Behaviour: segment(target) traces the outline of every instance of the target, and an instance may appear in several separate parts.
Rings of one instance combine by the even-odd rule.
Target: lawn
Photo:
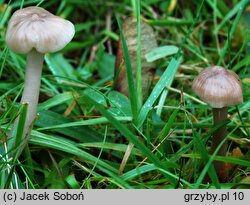
[[[61,0],[26,0],[6,1],[0,0],[0,151],[0,188],[24,188],[115,189],[144,189],[239,188],[250,188],[250,134],[249,130],[250,102],[250,4],[248,0],[192,0],[188,1],[180,0],[130,0],[118,1],[106,0]],[[59,51],[45,54],[43,64],[38,106],[37,110],[38,114],[30,127],[29,134],[23,136],[29,104],[20,102],[24,88],[24,81],[26,70],[26,55],[14,53],[6,44],[6,33],[9,20],[15,11],[30,6],[38,6],[73,23],[75,28],[75,34],[71,42]],[[243,103],[228,107],[228,119],[214,126],[212,111],[211,107],[192,91],[192,82],[204,68],[215,65],[222,66],[236,73],[242,84]],[[220,147],[213,153],[209,152],[212,142],[212,136],[223,126],[228,127],[226,136],[227,148],[225,156],[216,155]],[[222,174],[215,169],[214,160],[222,164]]]

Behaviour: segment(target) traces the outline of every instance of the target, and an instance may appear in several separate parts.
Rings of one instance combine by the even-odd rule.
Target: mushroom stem
[[[43,62],[44,58],[44,54],[42,54],[33,49],[27,55],[26,71],[25,76],[24,89],[21,100],[21,103],[27,103],[28,105],[28,109],[25,122],[24,129],[22,136],[22,143],[21,145],[17,145],[18,146],[18,151],[15,156],[16,158],[14,159],[17,159],[20,154],[27,143],[29,138],[30,130],[31,132],[32,125],[36,117],[37,111],[37,107],[39,96],[39,92],[41,79]],[[18,124],[19,116],[15,121],[13,126],[9,134],[8,135],[9,138],[12,138],[12,135],[14,131],[17,127],[17,122]],[[15,140],[12,144],[15,148],[16,144]]]
[[[42,54],[33,49],[28,53],[27,58],[26,74],[25,75],[24,89],[23,94],[21,99],[21,103],[28,103],[28,109],[24,130],[24,136],[28,135],[29,129],[35,118],[37,113],[37,105],[38,103],[40,86],[42,71],[43,62],[44,58],[44,54]]]
[[[220,128],[216,131],[212,137],[212,142],[210,151],[211,155],[225,138],[227,136],[227,132],[225,124],[224,126]],[[227,107],[222,107],[224,108],[213,108],[214,126],[218,125],[221,122],[227,119],[227,116],[228,112]],[[224,171],[223,166],[223,162],[215,161],[214,164],[215,169],[219,178],[224,180],[225,176],[221,176],[225,173],[222,172]],[[227,142],[224,142],[217,154],[217,155],[221,156],[225,156],[227,151]]]
[[[212,138],[211,153],[213,153],[222,141],[223,141],[227,134],[226,126],[222,126],[224,127],[219,128],[214,134]],[[227,107],[222,107],[224,108],[213,108],[214,125],[216,126],[217,125],[221,122],[227,119]],[[225,142],[220,149],[217,154],[221,156],[225,156],[226,154],[227,147],[227,143]]]

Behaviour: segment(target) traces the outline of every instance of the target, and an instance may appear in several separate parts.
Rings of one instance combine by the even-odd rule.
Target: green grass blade
[[[208,156],[214,160],[224,162],[230,163],[242,166],[250,167],[250,161],[242,159],[238,157],[222,156]],[[196,154],[192,153],[193,154],[182,154],[182,157],[193,158],[201,159],[201,155],[200,154]],[[222,144],[224,142],[223,140]],[[215,153],[217,152],[216,150]]]
[[[70,154],[79,158],[80,160],[90,164],[101,170],[104,173],[111,177],[114,182],[112,183],[116,183],[120,185],[120,187],[127,188],[131,188],[123,179],[117,176],[118,170],[106,162],[105,162],[99,158],[98,158],[79,148],[78,149],[78,144],[66,139],[52,136],[48,135],[35,131],[33,131],[32,134],[33,137],[30,139],[30,143],[34,145],[44,146],[45,147],[50,148],[64,152]],[[91,170],[92,172],[95,170]]]
[[[195,143],[197,147],[197,149],[200,153],[202,159],[206,166],[207,163],[208,165],[209,159],[209,157],[205,146],[202,140],[201,140],[199,135],[193,130],[193,136]],[[207,166],[204,170],[205,174],[207,171],[213,183],[216,188],[220,188],[220,185],[215,171],[214,166]],[[196,185],[197,186],[199,186],[199,181],[198,181]]]
[[[232,69],[234,72],[238,72],[238,70],[244,67],[249,65],[250,63],[250,56],[248,55],[235,65]]]
[[[214,11],[215,9],[216,16],[220,18],[223,18],[223,16],[216,4],[213,3],[213,0],[206,0],[206,2]]]
[[[121,23],[119,18],[117,18],[117,22],[118,24],[119,30],[121,34],[122,45],[124,50],[124,55],[126,67],[126,71],[128,80],[128,84],[130,100],[131,104],[131,109],[133,117],[133,119],[136,119],[138,111],[137,110],[138,106],[137,105],[137,99],[136,95],[134,82],[133,78],[132,69],[129,52],[128,49],[126,42],[126,39],[122,30]]]
[[[12,135],[14,134],[15,138],[13,139],[13,143],[14,143],[12,148],[15,153],[15,151],[17,152],[12,155],[16,156],[19,156],[20,154],[23,150],[24,146],[27,146],[23,142],[27,143],[27,141],[23,139],[27,136],[23,136],[24,132],[25,125],[27,113],[28,111],[28,104],[26,103],[21,105],[20,112],[18,120],[17,126],[14,131],[14,133]],[[15,122],[14,125],[15,127]],[[15,156],[14,158],[16,158]]]
[[[111,150],[120,151],[118,152],[123,152],[125,153],[127,149],[127,145],[126,144],[122,144],[106,142],[105,143],[99,142],[93,142],[89,143],[85,143],[79,144],[79,147],[86,148],[101,148]],[[135,155],[136,156],[142,156],[142,155],[139,149],[135,148],[133,148],[131,152],[131,154]]]
[[[179,109],[178,109],[174,110],[174,111],[169,118],[168,122],[166,124],[162,130],[161,131],[160,136],[159,134],[159,139],[160,141],[164,139],[164,137],[166,137],[169,133],[169,132],[172,127],[177,115],[179,111]]]
[[[128,141],[133,143],[146,157],[158,167],[164,169],[166,169],[166,165],[162,162],[141,142],[136,135],[135,135],[124,125],[123,125],[118,121],[109,113],[100,105],[91,99],[89,98],[88,100],[94,105],[99,112],[108,119],[111,124],[119,130],[121,134],[122,134],[126,137]],[[171,177],[168,177],[168,181],[172,184],[174,185],[176,184],[176,180]],[[172,162],[170,166],[174,166],[172,164]]]
[[[165,57],[168,56],[175,54],[179,51],[179,48],[175,46],[161,46],[151,50],[150,52],[145,55],[145,57],[148,62],[152,62]]]
[[[222,27],[226,24],[225,23],[229,22],[232,17],[237,14],[237,13],[242,6],[243,8],[245,3],[246,2],[242,1],[240,2],[232,8],[232,10],[227,14],[216,28],[215,27],[214,33],[218,33],[221,28]]]
[[[69,119],[55,112],[48,110],[43,110],[45,111],[41,111],[39,117],[36,121],[35,125],[40,127],[36,129],[39,131],[44,130],[54,131],[53,132],[58,134],[59,133],[72,139],[74,139],[80,142],[94,142],[92,141],[98,142],[102,140],[102,136],[101,136],[96,132],[90,128],[86,126],[79,127],[78,123],[75,127],[74,124],[78,122],[73,122]],[[83,122],[85,121],[81,121],[79,122]]]
[[[46,110],[59,105],[64,103],[69,102],[73,99],[73,93],[71,92],[65,92],[61,94],[59,94],[38,105],[38,109],[39,111],[42,110]]]
[[[137,177],[141,177],[142,174],[152,171],[157,170],[158,168],[158,167],[154,165],[156,164],[147,164],[149,165],[145,165],[135,169],[131,170],[127,172],[122,175],[121,174],[121,178],[127,181],[127,180],[131,180]],[[168,175],[174,178],[176,178],[176,180],[178,180],[178,176],[177,176],[170,172],[166,170],[163,170],[163,172],[164,172]],[[180,179],[182,183],[189,187],[189,188],[193,188],[193,185],[186,181],[182,179]]]
[[[142,85],[141,62],[141,30],[140,9],[141,5],[140,4],[140,0],[137,0],[136,3],[136,8],[137,26],[137,45],[136,62],[136,87],[137,105],[137,110],[140,110],[142,106]]]
[[[57,137],[49,135],[44,134],[36,131],[32,131],[32,136],[34,137],[31,137],[30,142],[31,144],[43,146],[48,148],[52,148],[58,150],[71,154],[78,157],[82,160],[94,165],[97,163],[96,167],[103,167],[113,172],[118,173],[118,170],[108,164],[100,159],[99,159],[92,155],[80,149],[77,144],[72,141]]]
[[[150,95],[144,104],[139,114],[136,122],[138,127],[141,127],[145,120],[149,111],[151,110],[153,105],[162,92],[166,86],[171,86],[172,83],[175,76],[175,74],[180,64],[181,60],[181,58],[178,59],[172,58],[168,66],[163,74],[160,79],[155,86]]]
[[[209,158],[208,159],[208,160],[205,166],[200,174],[200,175],[195,184],[195,188],[199,188],[203,180],[203,179],[208,171],[212,165],[214,158],[216,155],[216,154],[226,140],[226,138],[225,138],[216,149],[212,156]],[[212,172],[209,173],[213,182],[215,181],[216,183],[214,185],[217,187],[215,188],[220,188],[220,186],[216,181],[217,181],[217,177],[213,176],[214,174],[212,168]]]
[[[85,120],[74,122],[65,123],[51,126],[49,126],[37,129],[41,131],[42,130],[59,129],[70,127],[83,126],[88,126],[100,124],[105,124],[109,122],[109,120],[105,117],[98,117],[100,118]],[[121,122],[131,122],[132,120],[132,118],[130,117],[115,117],[115,119]]]
[[[249,1],[250,0],[243,0],[241,1],[242,5],[239,7],[238,12],[231,27],[229,28],[231,28],[228,34],[228,37],[226,42],[223,48],[219,59],[217,63],[217,65],[221,65],[222,62],[225,57],[225,56],[227,53],[228,48],[229,48],[231,40],[238,24],[242,15],[242,14],[244,10],[244,9]]]
[[[70,63],[69,63],[67,59],[64,58],[62,54],[57,53],[55,54],[47,54],[45,57],[45,61],[48,66],[49,70],[50,69],[54,76],[66,77],[67,78],[76,79],[76,76],[73,74],[74,70]],[[57,77],[56,78],[57,82],[61,83],[62,81],[62,79]]]

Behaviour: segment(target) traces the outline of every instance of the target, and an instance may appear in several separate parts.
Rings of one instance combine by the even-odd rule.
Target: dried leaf
[[[153,49],[157,47],[157,43],[153,29],[145,22],[141,20],[141,57],[142,79],[142,88],[144,95],[153,78],[153,74],[152,69],[155,69],[155,62],[147,62],[145,55]],[[128,48],[131,64],[133,72],[134,81],[135,81],[136,69],[136,65],[137,43],[137,23],[136,18],[132,17],[128,17],[123,21],[122,25],[122,29],[124,33],[126,39],[126,43]],[[115,76],[119,75],[118,76],[115,88],[119,91],[128,96],[129,95],[128,90],[128,86],[126,72],[126,67],[124,61],[125,61],[124,57],[124,53],[122,45],[121,37],[120,37],[118,45],[117,53],[116,57]]]

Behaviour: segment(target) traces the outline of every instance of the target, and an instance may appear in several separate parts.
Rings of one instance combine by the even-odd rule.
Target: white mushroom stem
[[[43,63],[44,58],[44,54],[40,53],[33,49],[27,55],[27,59],[25,76],[24,89],[23,94],[21,99],[21,103],[27,103],[28,105],[28,109],[25,122],[24,129],[22,136],[22,144],[17,146],[15,140],[13,143],[13,147],[18,146],[18,151],[15,155],[16,160],[18,158],[29,139],[29,135],[32,128],[32,126],[37,114],[37,107],[39,98],[39,94],[41,79]],[[13,133],[16,128],[17,130],[17,125],[19,118],[18,116],[8,136],[11,138]]]
[[[26,117],[25,125],[24,126],[22,145],[16,145],[19,146],[18,152],[16,155],[17,158],[21,152],[28,141],[30,132],[32,128],[32,125],[36,117],[37,111],[37,107],[39,96],[40,85],[41,79],[42,69],[44,57],[44,54],[42,54],[33,49],[33,50],[28,53],[27,56],[27,62],[25,76],[24,89],[23,94],[21,99],[21,103],[27,103],[28,105],[28,109]],[[17,125],[19,118],[19,116],[15,121],[15,122],[8,136],[12,138],[13,131],[17,129]],[[15,147],[17,142],[13,141],[13,147]]]
[[[28,109],[24,130],[24,136],[26,136],[27,135],[36,116],[37,112],[37,105],[38,103],[40,86],[42,71],[43,62],[44,58],[44,54],[42,54],[33,49],[33,50],[28,53],[27,56],[27,62],[25,78],[23,96],[22,94],[21,103],[27,103],[28,105]]]

